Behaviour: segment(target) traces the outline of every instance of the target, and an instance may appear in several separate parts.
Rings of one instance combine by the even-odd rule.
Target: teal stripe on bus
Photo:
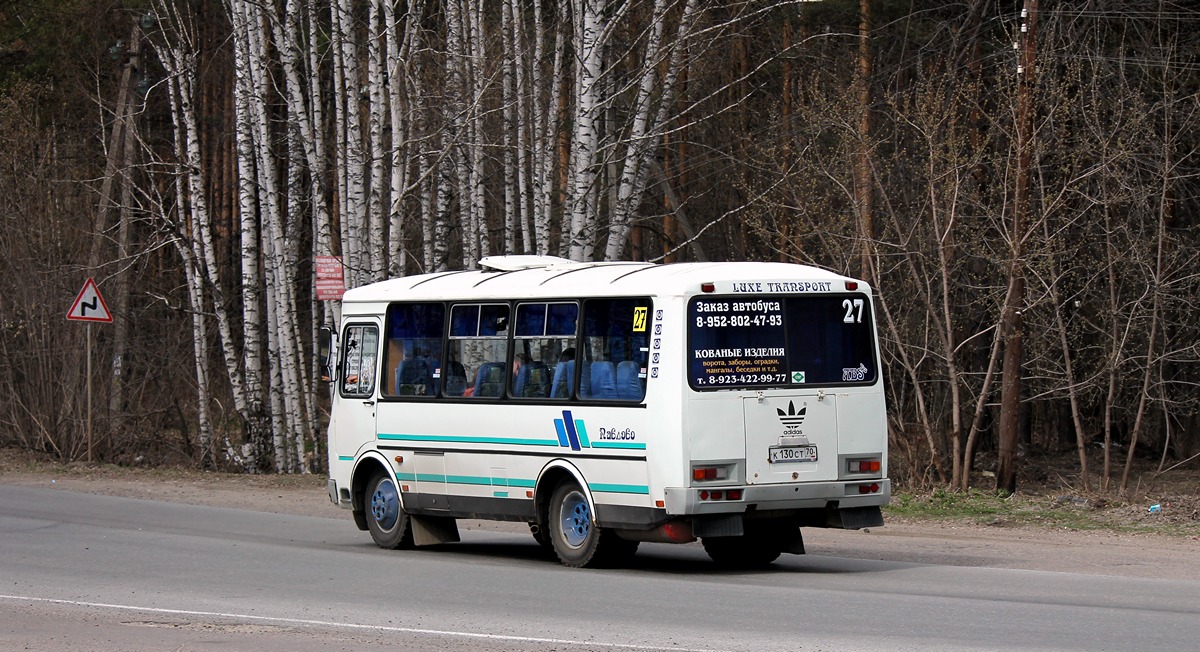
[[[515,478],[496,478],[480,476],[467,476],[428,474],[396,473],[397,481],[415,481],[451,484],[503,487],[512,488],[535,488],[536,480]],[[638,485],[603,483],[590,483],[589,487],[593,492],[649,495],[649,488],[645,485]]]
[[[610,449],[645,450],[647,444],[638,442],[625,442],[603,441],[592,442],[591,447],[595,449],[603,448]]]
[[[496,479],[488,477],[462,476],[449,475],[445,477],[445,482],[449,484],[483,485],[488,486],[494,485],[503,486],[507,486],[507,482],[502,478]]]
[[[589,487],[593,492],[612,493],[641,494],[649,495],[649,490],[648,486],[642,485],[611,484],[606,483],[589,483]]]
[[[340,456],[338,457],[339,461],[354,461],[355,458],[352,456]]]
[[[381,433],[376,437],[381,440],[400,441],[411,441],[445,443],[498,444],[537,446],[550,446],[559,447],[558,440],[478,436],[427,435],[413,434],[389,434]]]
[[[479,476],[465,476],[430,474],[396,473],[396,480],[401,481],[416,482],[414,481],[454,484],[516,488],[533,488],[536,484],[535,480],[507,478],[495,478]]]

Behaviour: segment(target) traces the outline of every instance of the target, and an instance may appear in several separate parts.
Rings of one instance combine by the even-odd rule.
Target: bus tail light
[[[850,474],[877,474],[881,472],[882,468],[881,460],[877,458],[852,458],[847,460],[847,472]]]
[[[732,500],[736,501],[742,499],[743,493],[742,489],[731,489],[727,490],[701,490],[698,494],[700,501],[721,501]]]
[[[715,283],[701,283],[701,291],[705,293],[711,293],[715,292]]]
[[[846,290],[850,291],[854,291],[858,289],[858,283],[855,281],[846,281],[845,286]]]
[[[869,494],[878,493],[880,489],[880,485],[877,483],[872,483],[868,484],[862,484],[858,485],[858,494]]]
[[[729,476],[729,471],[727,466],[697,466],[692,468],[692,481],[705,482],[723,480],[727,480]]]

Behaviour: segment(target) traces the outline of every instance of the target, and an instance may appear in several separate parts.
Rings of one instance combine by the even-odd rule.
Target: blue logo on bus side
[[[579,451],[583,448],[590,448],[590,443],[587,436],[583,419],[573,419],[571,411],[563,410],[563,419],[554,419],[555,426],[560,446],[569,447],[575,451]]]

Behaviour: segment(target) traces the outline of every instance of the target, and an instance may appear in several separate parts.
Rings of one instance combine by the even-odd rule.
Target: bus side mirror
[[[327,327],[320,327],[318,334],[317,348],[318,352],[320,379],[325,382],[331,381],[331,366],[330,368],[332,350],[333,334],[331,329]]]

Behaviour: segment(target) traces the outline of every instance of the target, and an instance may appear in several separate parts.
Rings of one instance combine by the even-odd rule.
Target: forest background
[[[1078,460],[1067,481],[1084,491],[1126,491],[1135,460],[1165,474],[1200,470],[1198,192],[1200,2],[1184,1],[609,0],[0,0],[0,446],[124,464],[171,462],[254,471],[322,472],[327,388],[319,382],[312,346],[319,326],[335,322],[338,306],[314,296],[314,256],[341,255],[348,287],[398,275],[474,267],[481,256],[504,253],[554,254],[578,260],[775,260],[819,265],[872,282],[888,392],[891,476],[908,485],[965,489],[985,472],[998,489],[1013,491],[1026,454],[1065,453]],[[63,318],[86,278],[96,278],[115,321],[90,328]],[[86,328],[94,330],[93,404],[87,407]]]

